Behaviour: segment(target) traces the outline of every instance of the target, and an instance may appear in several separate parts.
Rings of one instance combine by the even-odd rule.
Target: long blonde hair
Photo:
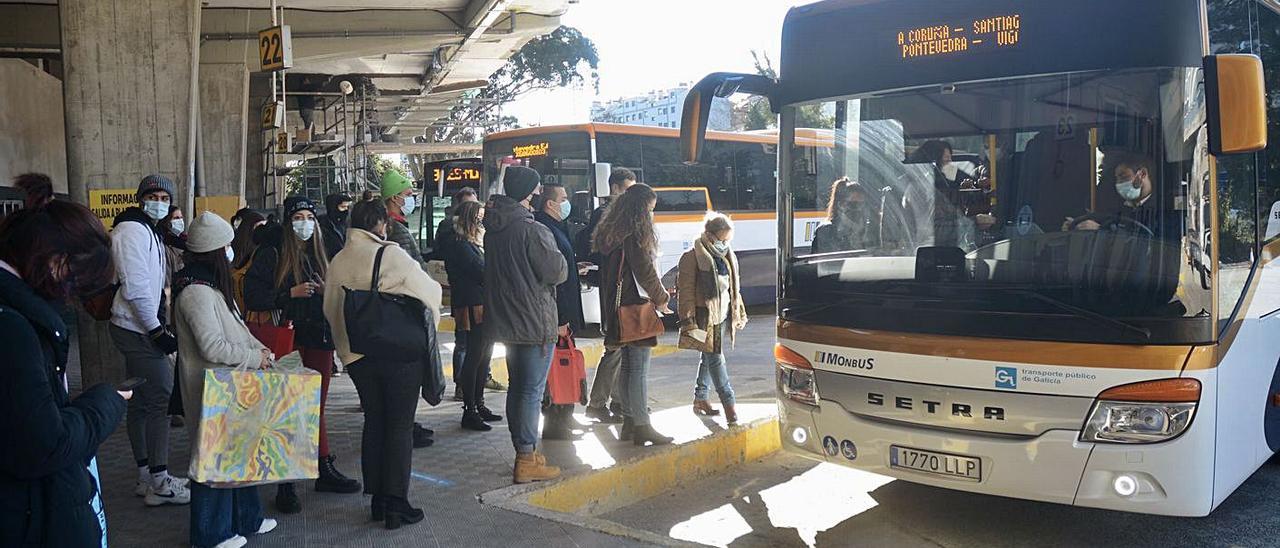
[[[323,280],[326,276],[328,264],[327,254],[325,250],[322,233],[318,226],[318,220],[312,219],[317,226],[312,236],[308,241],[304,241],[299,238],[290,224],[282,224],[282,233],[279,258],[276,273],[276,288],[282,288],[288,276],[292,275],[294,284],[298,284],[311,281],[309,277],[303,272],[303,253],[309,251],[312,257],[315,268],[315,273]]]
[[[455,225],[455,232],[471,243],[482,246],[484,231],[481,216],[483,206],[478,202],[467,201],[459,204],[455,209],[456,220]]]
[[[657,256],[658,242],[650,207],[657,197],[656,193],[649,185],[635,183],[609,205],[595,230],[593,239],[595,252],[608,253],[621,247],[628,238],[634,237],[642,250],[652,256]]]

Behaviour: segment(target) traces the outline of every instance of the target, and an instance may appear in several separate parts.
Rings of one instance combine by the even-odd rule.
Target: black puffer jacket
[[[295,280],[292,274],[287,274],[282,284],[276,285],[276,276],[280,254],[279,247],[264,246],[257,250],[252,263],[245,276],[244,291],[246,308],[251,311],[267,312],[281,309],[284,318],[293,322],[295,331],[295,342],[297,346],[319,350],[334,350],[334,344],[330,328],[323,311],[323,294],[317,293],[310,297],[294,298],[290,296],[290,288],[307,280]],[[310,265],[315,264],[315,257],[304,255]],[[317,272],[315,267],[303,267],[304,272]]]
[[[7,445],[0,453],[0,546],[96,547],[102,544],[98,518],[89,505],[96,487],[86,467],[102,442],[113,432],[125,413],[126,403],[110,385],[98,384],[71,400],[63,386],[69,345],[66,326],[54,308],[14,275],[0,270],[0,343],[7,353],[0,363],[0,437]]]
[[[457,233],[450,232],[451,241],[445,247],[450,253],[444,258],[450,289],[451,306],[457,308],[483,304],[485,260],[484,250],[477,245],[460,237]]]

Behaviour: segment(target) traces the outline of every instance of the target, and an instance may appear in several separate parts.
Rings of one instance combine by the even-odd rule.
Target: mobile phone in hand
[[[142,377],[132,377],[116,385],[116,390],[120,392],[126,392],[134,390],[147,382],[147,379]]]

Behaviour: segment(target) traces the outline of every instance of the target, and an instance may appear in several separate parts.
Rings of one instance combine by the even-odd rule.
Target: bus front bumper
[[[969,492],[1072,505],[1163,515],[1205,516],[1213,509],[1212,428],[1192,428],[1174,441],[1151,445],[1120,445],[1079,442],[1079,431],[1053,429],[1037,437],[1023,438],[933,429],[869,419],[849,413],[838,404],[822,400],[817,408],[780,399],[780,432],[783,448],[793,454],[921,484]],[[981,459],[981,479],[977,481],[890,467],[891,446]],[[1130,479],[1137,490],[1124,496],[1117,489],[1127,490]],[[834,454],[823,444],[834,442]]]

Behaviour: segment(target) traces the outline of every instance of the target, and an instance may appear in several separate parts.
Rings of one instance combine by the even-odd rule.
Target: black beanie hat
[[[516,201],[522,201],[533,193],[540,183],[540,175],[536,170],[522,166],[510,166],[506,170],[503,180],[504,194]]]
[[[302,210],[309,210],[314,214],[316,208],[312,202],[307,198],[303,196],[289,196],[284,203],[285,217],[287,218]]]

